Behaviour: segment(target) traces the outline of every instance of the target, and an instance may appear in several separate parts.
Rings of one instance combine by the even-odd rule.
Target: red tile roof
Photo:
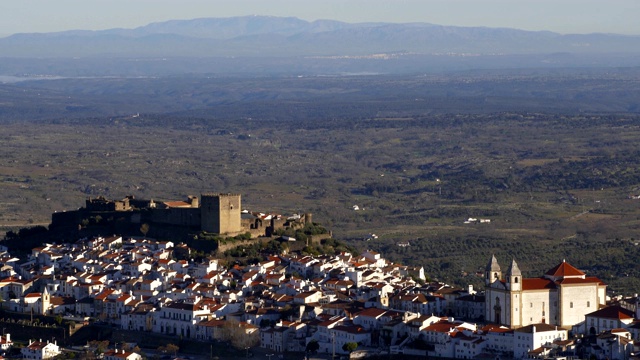
[[[595,277],[588,277],[583,279],[579,278],[575,278],[563,279],[557,282],[559,284],[582,284],[580,283],[587,284],[597,283],[600,285],[604,285],[604,283],[599,279]]]
[[[522,290],[534,290],[553,289],[557,287],[554,282],[548,279],[542,278],[522,278]]]
[[[563,262],[548,271],[547,271],[546,275],[558,278],[558,277],[562,278],[567,277],[574,277],[585,276],[585,273],[581,271],[564,261]]]
[[[424,329],[422,330],[424,331],[431,332],[448,333],[452,331],[456,327],[455,324],[453,324],[447,321],[440,321],[438,322],[430,325]]]
[[[615,319],[621,320],[624,319],[633,319],[635,315],[633,311],[628,310],[618,306],[610,306],[591,313],[584,315],[587,316],[602,318]]]

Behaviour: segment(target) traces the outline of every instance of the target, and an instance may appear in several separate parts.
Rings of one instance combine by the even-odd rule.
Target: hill
[[[516,259],[527,277],[566,258],[577,267],[603,279],[616,291],[638,292],[639,212],[636,196],[640,193],[637,140],[639,136],[640,120],[636,114],[556,114],[504,112],[481,114],[428,113],[424,108],[407,106],[408,99],[385,102],[365,101],[353,104],[332,102],[311,104],[282,101],[242,103],[222,109],[119,117],[18,121],[4,124],[0,154],[0,224],[26,225],[47,222],[51,212],[77,208],[89,196],[102,195],[117,199],[129,195],[157,200],[179,200],[190,194],[206,191],[242,192],[244,206],[253,211],[291,213],[304,209],[313,213],[314,219],[332,229],[335,236],[355,246],[379,251],[395,261],[411,265],[422,265],[431,277],[458,284],[482,282],[476,275],[491,255]],[[466,222],[469,218],[490,219],[490,223]],[[235,117],[243,112],[252,116]]]
[[[52,33],[16,34],[0,39],[0,62],[6,69],[4,75],[38,74],[76,76],[103,75],[146,75],[193,73],[289,73],[295,74],[352,72],[365,62],[364,72],[397,73],[448,71],[473,68],[591,67],[639,66],[640,36],[608,34],[561,34],[545,31],[527,31],[503,28],[465,27],[444,26],[425,23],[349,23],[327,20],[309,22],[295,18],[251,16],[246,17],[176,20],[151,24],[133,29],[113,29],[98,31],[71,31]],[[92,69],[82,75],[62,72],[55,59],[72,59],[73,64]],[[219,64],[229,63],[241,65],[237,68],[229,69]],[[185,64],[173,68],[151,63]],[[118,64],[104,68],[105,62]],[[26,62],[17,59],[39,59]],[[257,67],[254,59],[260,59]]]

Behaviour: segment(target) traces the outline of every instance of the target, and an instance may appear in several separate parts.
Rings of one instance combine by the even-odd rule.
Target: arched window
[[[519,279],[518,277],[515,277],[514,282],[517,283],[518,283]]]

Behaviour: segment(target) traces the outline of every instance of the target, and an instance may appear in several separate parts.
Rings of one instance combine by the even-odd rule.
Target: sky
[[[423,22],[441,25],[503,27],[531,30],[548,30],[564,34],[571,33],[613,33],[633,35],[640,35],[640,0],[0,0],[0,37],[17,33],[50,32],[69,30],[98,30],[114,28],[134,28],[151,23],[175,19],[188,19],[208,17],[227,17],[253,15],[292,16],[305,20],[330,19],[353,23],[360,22]]]

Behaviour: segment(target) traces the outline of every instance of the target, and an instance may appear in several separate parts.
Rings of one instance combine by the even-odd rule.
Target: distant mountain
[[[329,20],[307,21],[291,17],[246,16],[228,18],[205,18],[189,20],[177,20],[155,23],[133,29],[112,29],[100,31],[88,31],[80,30],[51,33],[17,34],[0,39],[0,61],[4,58],[98,58],[102,59],[223,58],[233,57],[248,58],[326,58],[335,60],[333,65],[339,65],[336,61],[351,62],[366,59],[396,59],[410,57],[415,64],[415,56],[432,56],[467,57],[462,68],[474,68],[473,56],[554,56],[564,53],[563,64],[584,55],[574,66],[583,66],[590,63],[589,56],[598,56],[594,66],[639,66],[636,54],[640,52],[640,37],[610,34],[566,35],[545,31],[528,31],[500,28],[443,26],[425,23],[347,23]],[[601,57],[615,54],[616,60],[610,63]],[[519,62],[501,67],[520,67]],[[411,65],[411,71],[415,71],[417,66]]]

